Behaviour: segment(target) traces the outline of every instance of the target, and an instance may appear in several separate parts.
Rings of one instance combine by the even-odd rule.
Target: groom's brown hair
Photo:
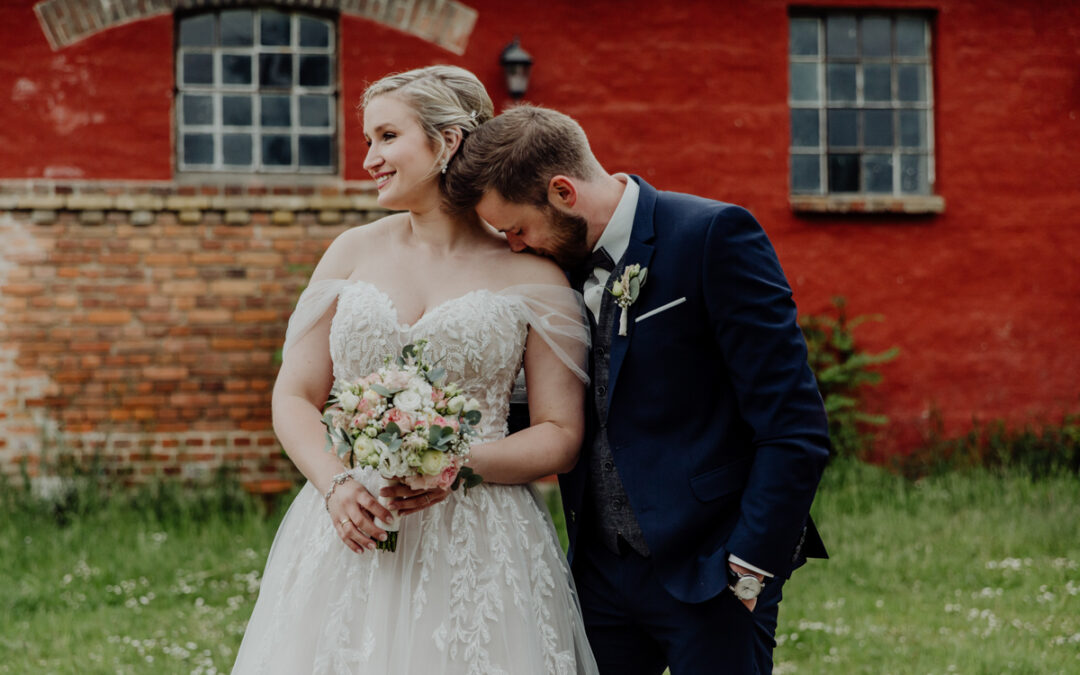
[[[488,190],[494,190],[508,202],[544,207],[548,204],[548,182],[553,176],[561,174],[580,179],[591,179],[599,167],[590,149],[586,135],[578,123],[563,113],[531,105],[518,105],[482,124],[468,136],[450,164],[445,183],[447,201],[453,210],[460,212],[472,210]]]

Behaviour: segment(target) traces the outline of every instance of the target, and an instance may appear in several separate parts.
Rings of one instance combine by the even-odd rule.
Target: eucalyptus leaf
[[[427,377],[428,381],[432,384],[437,384],[446,377],[446,372],[445,368],[440,367],[432,370],[427,373]]]
[[[641,268],[637,278],[639,282],[639,287],[644,285],[647,277],[648,272],[648,268]]]
[[[393,395],[391,391],[385,387],[379,384],[371,384],[370,387],[372,390],[384,397],[389,397]]]
[[[480,411],[476,410],[471,410],[464,413],[464,418],[468,424],[475,425],[479,423],[481,419],[482,415]]]
[[[401,435],[401,430],[399,426],[395,422],[391,422],[386,425],[385,430],[388,433],[395,434],[393,435],[397,436]]]
[[[640,281],[639,277],[634,277],[630,279],[629,286],[629,297],[631,302],[637,301],[636,300],[640,291]]]

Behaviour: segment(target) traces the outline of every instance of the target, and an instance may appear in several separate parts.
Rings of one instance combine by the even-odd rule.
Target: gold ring
[[[344,526],[348,523],[352,523],[348,517],[343,517],[339,522],[340,525]]]

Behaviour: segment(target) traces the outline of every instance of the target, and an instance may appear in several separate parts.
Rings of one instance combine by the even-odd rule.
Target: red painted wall
[[[972,0],[832,2],[822,6],[929,8],[935,13],[933,36],[937,189],[947,203],[942,216],[799,216],[788,208],[787,2],[772,0],[719,3],[710,0],[516,3],[470,0],[480,15],[465,55],[458,57],[414,37],[350,16],[340,21],[345,179],[361,181],[364,149],[352,109],[367,82],[387,73],[437,62],[455,63],[475,71],[489,87],[499,108],[506,103],[497,56],[515,34],[536,61],[527,100],[563,110],[581,121],[606,167],[638,173],[657,186],[744,204],[766,225],[805,313],[823,311],[832,295],[845,295],[852,313],[882,313],[886,321],[865,326],[859,334],[869,350],[901,346],[902,356],[883,368],[885,379],[872,402],[895,419],[888,436],[895,447],[912,443],[928,409],[940,408],[951,431],[958,431],[974,417],[1024,421],[1079,408],[1076,306],[1080,295],[1080,179],[1075,167],[1080,141],[1080,3]],[[56,53],[50,52],[27,0],[0,5],[0,178],[171,178],[172,18],[164,16],[113,29]]]

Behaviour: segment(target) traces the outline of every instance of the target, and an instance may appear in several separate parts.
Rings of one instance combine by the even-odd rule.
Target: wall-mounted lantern
[[[524,96],[528,88],[530,73],[533,62],[531,57],[520,45],[519,39],[515,37],[513,41],[505,47],[501,55],[500,61],[505,73],[507,88],[511,97],[516,100]]]

